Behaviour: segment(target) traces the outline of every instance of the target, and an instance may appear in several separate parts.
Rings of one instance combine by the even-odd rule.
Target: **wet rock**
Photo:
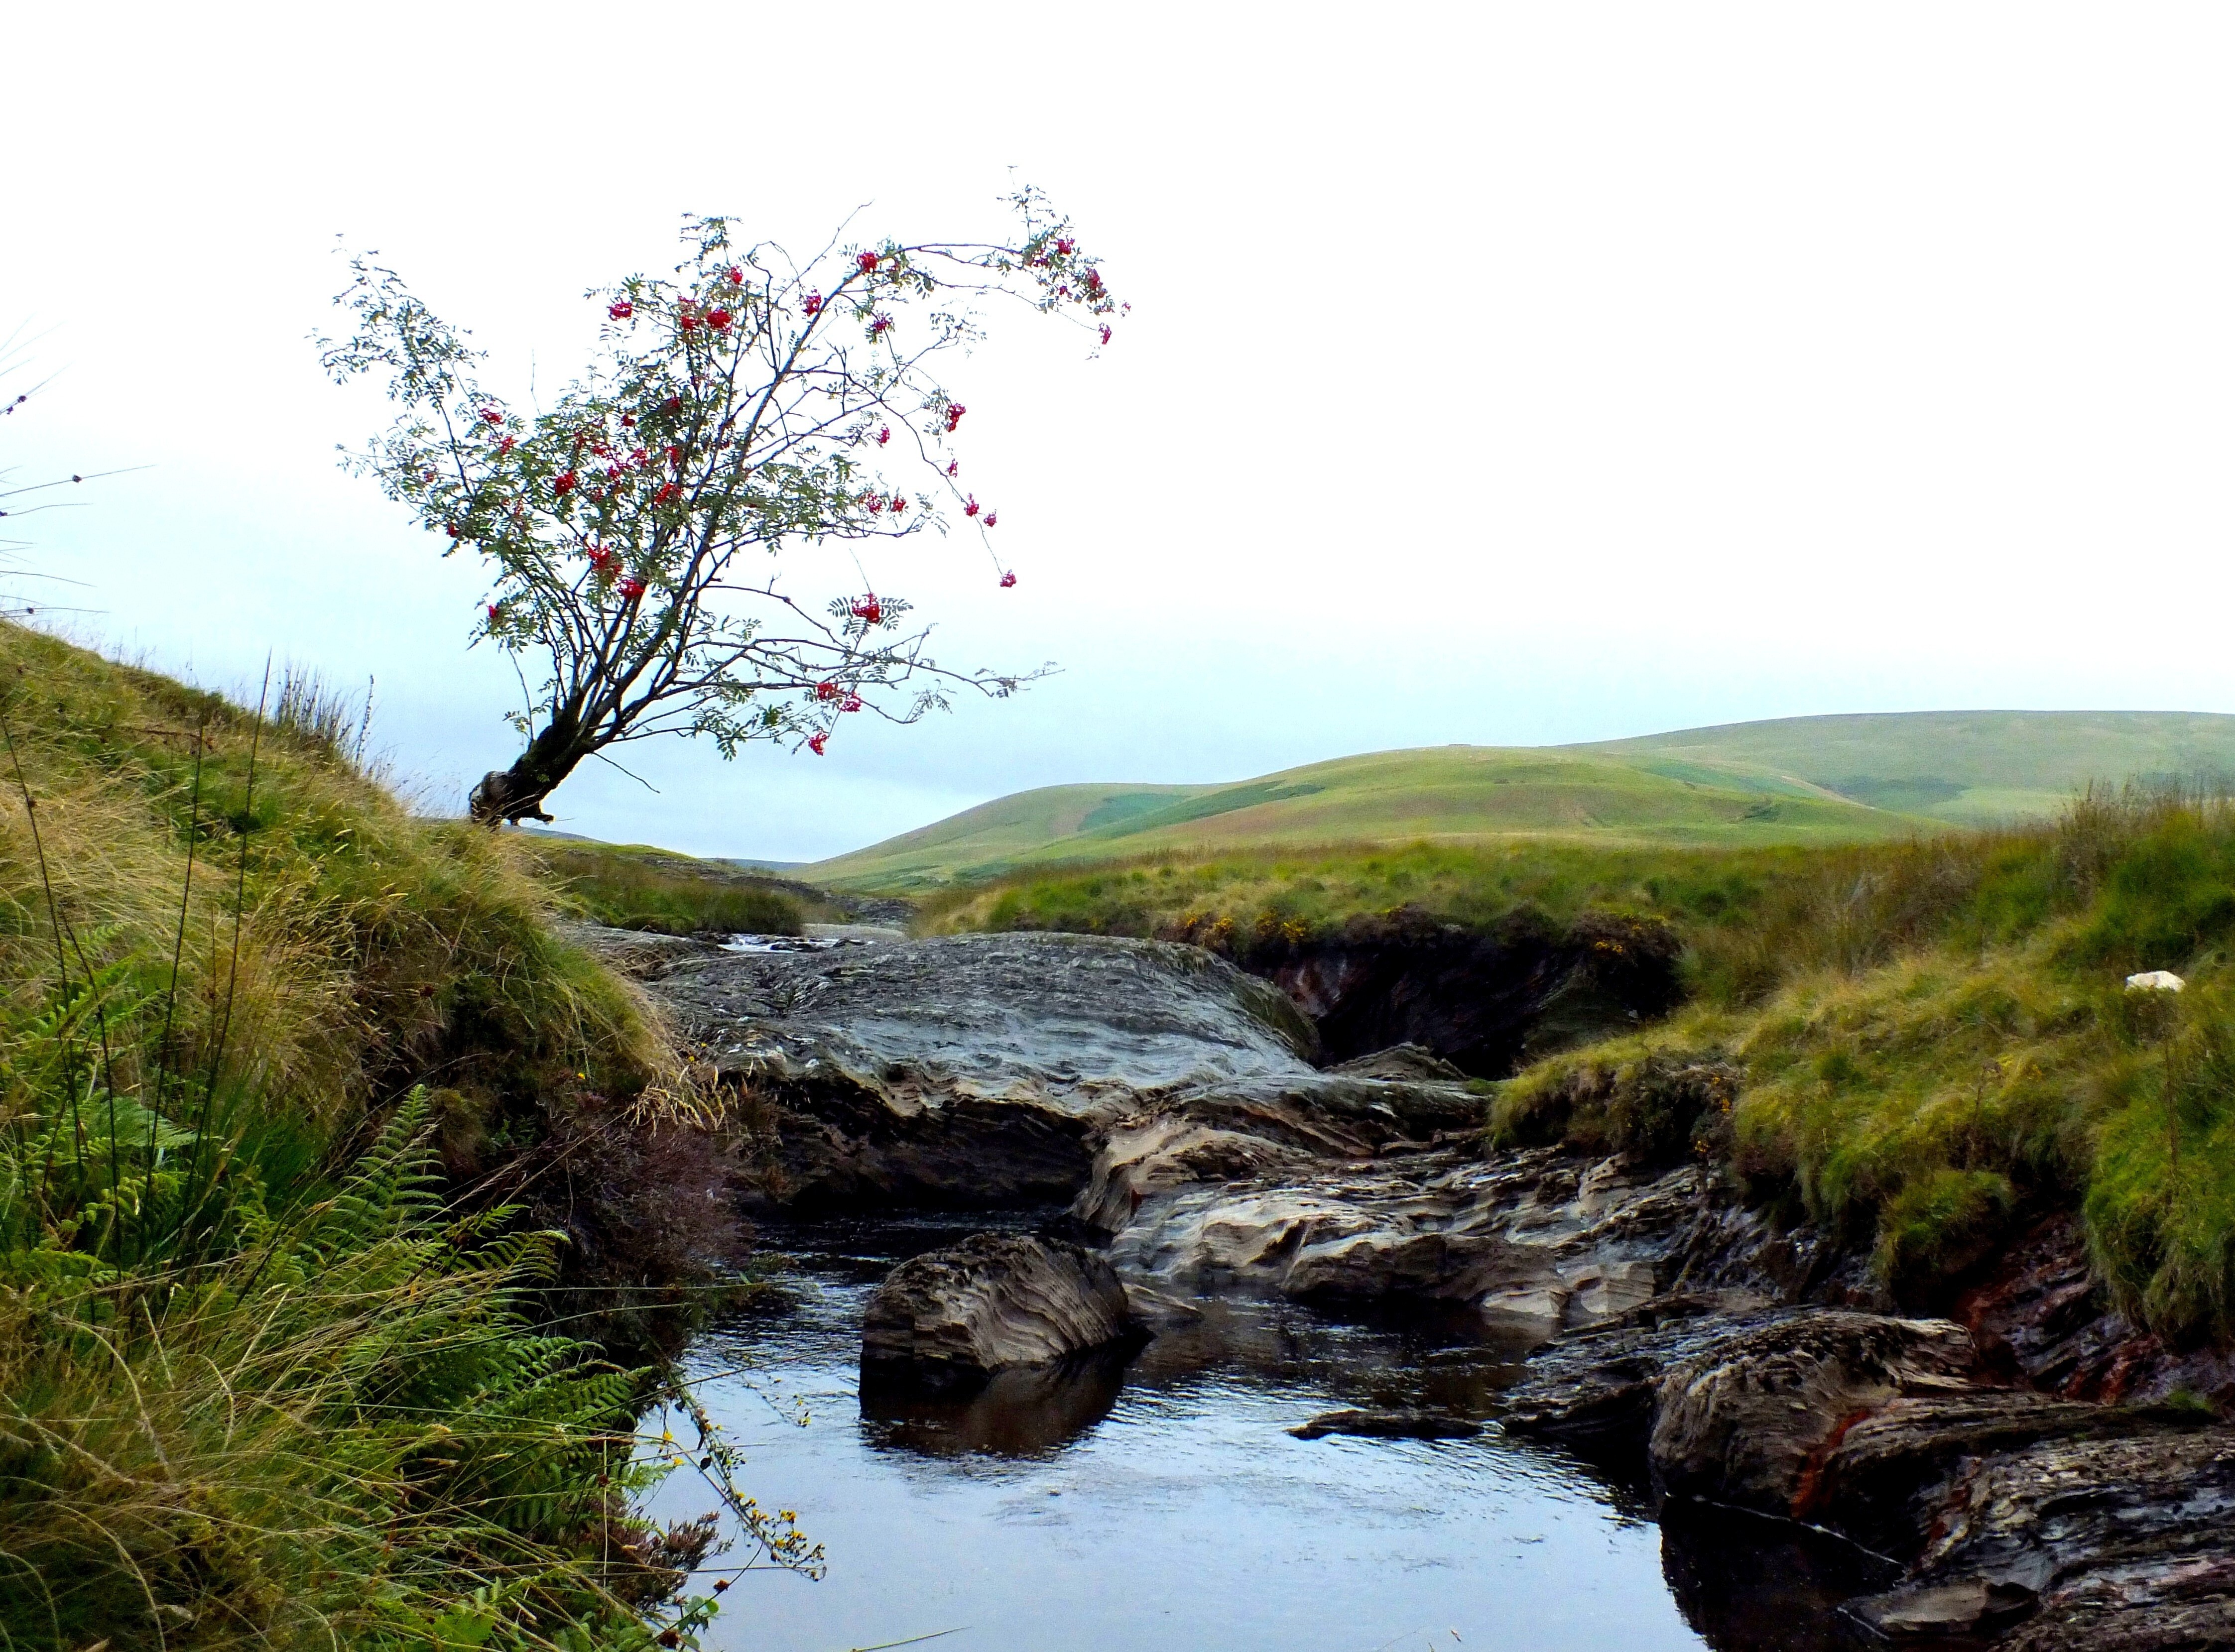
[[[770,1202],[796,1208],[941,1202],[982,1206],[1067,1199],[1085,1190],[1105,1140],[1171,1113],[1189,1122],[1125,1144],[1108,1163],[1088,1208],[1091,1220],[1121,1220],[1145,1188],[1303,1154],[1372,1152],[1380,1144],[1478,1120],[1479,1103],[1459,1086],[1320,1073],[1311,1025],[1278,990],[1196,948],[1170,943],[1060,934],[1000,934],[892,943],[840,954],[706,954],[675,958],[649,983],[702,1065],[760,1095],[774,1112]]]
[[[1166,1282],[1234,1283],[1292,1297],[1358,1301],[1402,1298],[1472,1303],[1487,1330],[1526,1343],[1610,1321],[1655,1295],[1659,1276],[1694,1214],[1688,1171],[1658,1177],[1637,1174],[1613,1159],[1591,1163],[1554,1150],[1525,1150],[1487,1162],[1458,1150],[1392,1163],[1293,1165],[1251,1180],[1184,1185],[1145,1199],[1112,1246],[1112,1257],[1132,1275]]]
[[[1301,1439],[1316,1439],[1334,1434],[1373,1438],[1445,1439],[1472,1437],[1481,1432],[1480,1424],[1449,1415],[1415,1409],[1394,1410],[1345,1409],[1324,1413],[1286,1432]]]
[[[1468,1075],[1424,1046],[1410,1042],[1399,1044],[1337,1064],[1329,1070],[1343,1076],[1373,1078],[1436,1082],[1465,1082]]]
[[[1929,1541],[1906,1583],[1854,1603],[1853,1615],[1882,1634],[1899,1638],[2011,1631],[1996,1644],[2012,1652],[2104,1652],[2235,1645],[2235,1430],[2219,1425],[2179,1432],[2159,1426],[2120,1437],[2049,1439],[2022,1450],[1963,1459],[1930,1504]]]
[[[1646,1462],[1660,1379],[1672,1367],[1694,1359],[1744,1333],[1790,1317],[1793,1309],[1771,1307],[1741,1293],[1682,1294],[1656,1298],[1603,1328],[1562,1339],[1531,1358],[1520,1377],[1500,1397],[1501,1421],[1507,1433],[1555,1441],[1585,1457],[1627,1468]]]
[[[1649,1450],[1653,1477],[1666,1491],[1780,1515],[1792,1515],[1811,1492],[1823,1458],[1858,1420],[1898,1397],[1971,1389],[1981,1370],[1969,1333],[1950,1321],[1902,1320],[1841,1310],[1820,1310],[1798,1314],[1728,1337],[1668,1369],[1658,1382]]]
[[[1142,1334],[1119,1278],[1104,1258],[1067,1242],[1019,1235],[980,1234],[944,1249],[914,1257],[894,1269],[871,1296],[865,1309],[862,1361],[864,1383],[947,1391],[976,1386],[1005,1368],[1051,1366],[1069,1357],[1140,1339]]]

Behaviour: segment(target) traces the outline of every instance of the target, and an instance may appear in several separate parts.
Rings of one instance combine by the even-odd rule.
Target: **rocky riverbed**
[[[1128,1285],[1172,1299],[1224,1291],[1361,1313],[1401,1305],[1459,1319],[1508,1372],[1485,1410],[1504,1436],[1551,1440],[1649,1485],[1665,1517],[1722,1508],[1828,1535],[1864,1558],[1840,1617],[1861,1634],[1924,1643],[1954,1636],[2023,1649],[2235,1645],[2235,1431],[2219,1419],[2235,1384],[2223,1355],[2164,1349],[2105,1310],[2071,1228],[2048,1224],[1943,1319],[1903,1317],[1857,1257],[1808,1229],[1778,1230],[1698,1166],[1585,1158],[1550,1148],[1485,1156],[1478,1139],[1483,1098],[1433,1052],[1409,1046],[1324,1066],[1319,1028],[1288,994],[1190,947],[1077,936],[1005,934],[895,943],[836,953],[729,954],[691,944],[607,940],[668,1010],[708,1075],[752,1091],[772,1121],[752,1200],[772,1216],[941,1207],[965,1212],[1063,1203],[1072,1236],[1096,1246]],[[1321,1432],[1417,1436],[1465,1432],[1412,1406],[1404,1417],[1343,1416]]]

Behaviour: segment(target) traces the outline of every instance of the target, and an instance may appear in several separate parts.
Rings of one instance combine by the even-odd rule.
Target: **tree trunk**
[[[528,819],[547,823],[554,818],[541,805],[588,752],[579,748],[570,731],[555,725],[540,733],[508,770],[488,771],[469,796],[469,816],[475,823],[493,828]]]

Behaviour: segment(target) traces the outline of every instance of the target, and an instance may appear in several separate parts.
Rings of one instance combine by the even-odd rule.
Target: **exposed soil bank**
[[[1353,921],[1334,934],[1291,938],[1274,932],[1238,950],[1242,968],[1277,983],[1314,1020],[1326,1059],[1340,1062],[1406,1042],[1426,1047],[1471,1077],[1503,1078],[1542,1054],[1634,1027],[1675,1007],[1682,994],[1676,970],[1681,944],[1666,926],[1646,921],[1589,914],[1564,928],[1533,914],[1518,914],[1485,932],[1412,912]],[[1182,933],[1176,939],[1218,942],[1226,937]]]

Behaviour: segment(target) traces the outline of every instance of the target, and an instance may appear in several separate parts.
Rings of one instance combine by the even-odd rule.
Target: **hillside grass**
[[[794,935],[801,934],[809,911],[805,903],[771,882],[734,868],[646,846],[597,843],[522,836],[512,840],[559,894],[561,907],[572,915],[611,927],[681,935],[744,933]]]
[[[2219,797],[2160,789],[2084,796],[2051,823],[1826,848],[1648,850],[1546,843],[1180,857],[1027,875],[935,899],[920,920],[926,930],[1050,928],[1194,940],[1245,963],[1363,918],[1412,910],[1484,928],[1528,910],[1561,926],[1596,913],[1665,923],[1681,941],[1687,1004],[1661,1025],[1548,1058],[1498,1086],[1488,1121],[1493,1144],[1554,1141],[1667,1160],[1698,1154],[1782,1220],[1816,1220],[1848,1244],[1870,1249],[1879,1274],[1905,1302],[1944,1308],[1955,1285],[2024,1225],[2060,1210],[2081,1216],[2101,1275],[2122,1308],[2174,1341],[2235,1340],[2235,808]],[[2127,974],[2163,967],[2188,979],[2179,995],[2127,992]]]
[[[2235,774],[2235,716],[2173,711],[1982,711],[1840,715],[1766,720],[1576,745],[1563,750],[1627,760],[1675,759],[1777,771],[1879,807],[1967,826],[2053,816],[2086,788],[2204,781],[2222,783]]]
[[[1170,796],[1149,788],[1058,788],[1001,799],[913,834],[809,867],[803,875],[833,887],[911,894],[1008,877],[1039,865],[1092,862],[1160,854],[1314,850],[1331,844],[1484,846],[1523,840],[1602,845],[1760,845],[1865,841],[1915,833],[1918,820],[1855,803],[1792,777],[1725,764],[1609,758],[1557,751],[1459,746],[1370,754],[1289,770],[1234,785],[1187,789]]]
[[[534,1226],[543,1191],[521,1167],[559,1155],[594,1160],[689,1106],[658,1026],[632,989],[551,934],[552,895],[514,844],[488,831],[416,819],[357,766],[361,744],[316,685],[281,684],[271,718],[29,631],[0,625],[0,1642],[11,1647],[639,1647],[703,1622],[707,1605],[671,1602],[705,1535],[648,1531],[627,1504],[661,1469],[630,1423],[650,1374],[618,1367],[554,1314],[564,1246]],[[755,1530],[777,1559],[804,1560],[795,1537],[764,1522]]]

